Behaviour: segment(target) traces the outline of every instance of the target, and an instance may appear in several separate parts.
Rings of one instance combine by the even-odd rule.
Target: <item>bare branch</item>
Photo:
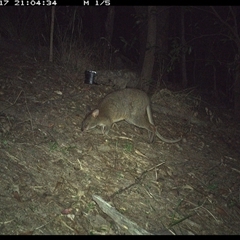
[[[238,28],[237,25],[238,27],[237,22],[236,15],[233,10],[232,6],[229,6],[230,11],[232,15],[234,22],[234,29],[237,34],[238,34]]]
[[[217,12],[214,8],[215,7],[211,6],[210,7],[212,10],[214,14],[223,25],[224,25],[231,31],[235,38],[234,40],[236,41],[237,45],[240,45],[240,39],[238,34],[234,27],[233,27],[226,22]],[[236,24],[235,27],[237,27]]]

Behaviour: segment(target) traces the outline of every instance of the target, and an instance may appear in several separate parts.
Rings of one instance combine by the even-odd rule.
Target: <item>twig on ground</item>
[[[13,104],[12,102],[12,104],[1,111],[0,112],[1,113],[13,106],[15,105],[18,99],[23,91],[24,90],[21,90],[14,102]]]

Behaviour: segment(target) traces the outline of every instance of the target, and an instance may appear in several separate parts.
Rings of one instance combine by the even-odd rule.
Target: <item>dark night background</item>
[[[237,55],[237,47],[235,43],[232,39],[232,33],[226,27],[225,23],[233,26],[233,17],[230,13],[228,6],[219,7],[215,7],[217,11],[225,22],[220,22],[211,12],[210,7],[181,7],[171,6],[166,10],[168,11],[167,26],[167,43],[163,49],[157,45],[156,60],[161,54],[161,58],[171,64],[171,68],[165,69],[163,78],[158,79],[159,63],[155,63],[155,67],[151,77],[156,81],[162,81],[170,87],[174,85],[177,89],[182,88],[181,51],[181,9],[184,8],[185,39],[186,41],[186,70],[188,82],[185,87],[196,87],[201,93],[213,97],[213,90],[218,103],[222,104],[223,107],[233,108],[233,87],[235,76],[235,67]],[[108,7],[104,6],[100,7],[86,6],[57,6],[55,14],[54,44],[54,50],[58,53],[54,60],[62,58],[63,46],[68,47],[72,44],[78,45],[78,49],[82,49],[82,44],[93,45],[100,44],[98,49],[100,52],[102,47],[106,33],[105,28],[105,24],[108,11]],[[46,57],[48,53],[51,15],[51,7],[2,7],[0,10],[0,33],[1,39],[0,46],[3,50],[8,48],[13,49],[22,46],[30,49],[35,52],[40,51],[45,48]],[[141,41],[140,32],[146,33],[146,24],[147,18],[145,14],[140,15],[136,13],[134,6],[115,6],[115,13],[112,38],[107,47],[111,46],[111,53],[117,50],[120,54],[130,60],[133,67],[139,72],[141,72],[140,53]],[[239,6],[234,6],[235,15],[238,23],[239,21]],[[161,17],[159,13],[156,20],[161,22]],[[161,33],[158,28],[157,36],[161,37]],[[96,49],[95,54],[98,54]]]

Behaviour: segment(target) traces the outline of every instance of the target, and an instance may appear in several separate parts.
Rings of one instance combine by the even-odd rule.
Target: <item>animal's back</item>
[[[145,112],[147,107],[150,103],[150,101],[146,93],[140,90],[136,89],[132,89],[128,88],[130,89],[125,89],[117,91],[114,92],[107,95],[102,101],[99,105],[99,108],[104,109],[104,114],[106,114],[112,119],[115,121],[117,120],[121,120],[131,118],[131,116],[142,115],[143,112]]]

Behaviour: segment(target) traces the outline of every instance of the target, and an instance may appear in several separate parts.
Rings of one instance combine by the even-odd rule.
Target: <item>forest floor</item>
[[[225,109],[212,111],[208,115],[200,111],[196,117],[201,121],[194,123],[182,118],[154,111],[154,121],[160,133],[167,138],[177,138],[183,134],[183,139],[180,143],[169,144],[156,139],[153,144],[148,143],[147,132],[125,122],[120,122],[111,129],[108,136],[102,135],[99,127],[87,132],[81,132],[81,123],[89,108],[93,108],[105,94],[112,91],[110,87],[84,84],[84,72],[79,76],[59,67],[15,54],[11,55],[1,51],[0,93],[0,234],[18,234],[22,235],[51,234],[130,234],[128,227],[117,224],[115,219],[105,213],[92,197],[98,195],[124,216],[151,234],[201,235],[206,234],[240,234],[240,123],[233,120],[231,113]],[[187,94],[182,94],[182,102],[171,106],[170,102],[175,102],[175,94],[170,94],[165,106],[181,112],[185,108],[184,101]],[[222,121],[212,121],[213,112],[215,117]]]

